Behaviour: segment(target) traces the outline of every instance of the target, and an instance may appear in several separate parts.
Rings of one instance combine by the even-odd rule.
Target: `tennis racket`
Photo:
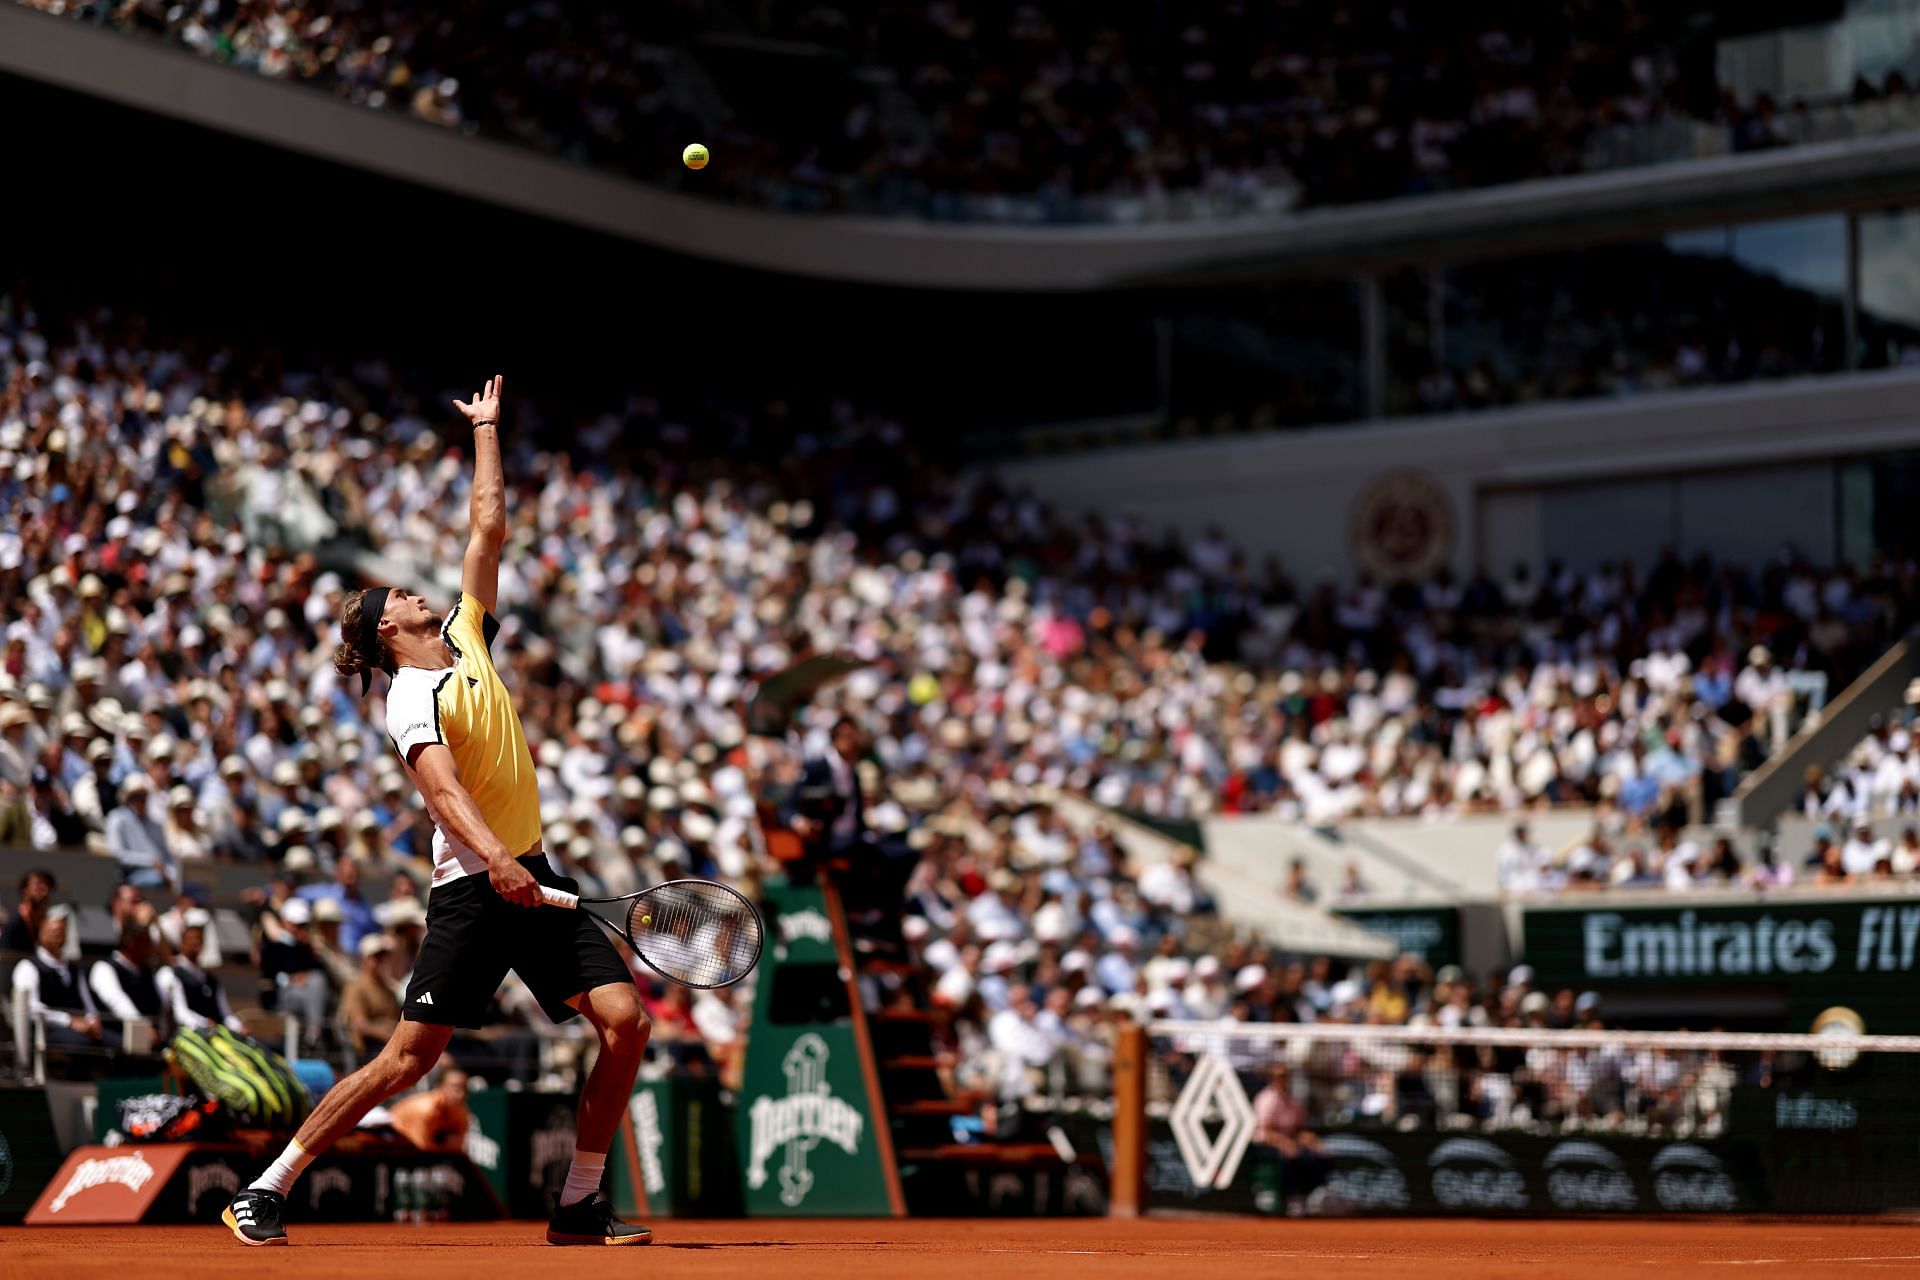
[[[612,913],[589,912],[593,917],[618,933],[648,966],[667,979],[695,989],[713,989],[738,983],[754,969],[762,950],[763,929],[759,914],[743,895],[720,883],[699,879],[679,879],[632,894],[613,898],[586,898],[547,886],[540,886],[546,904],[567,909],[584,909],[588,904],[618,906]]]

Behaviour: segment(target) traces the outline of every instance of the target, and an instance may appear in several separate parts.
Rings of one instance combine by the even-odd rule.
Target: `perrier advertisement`
[[[839,986],[837,959],[822,895],[816,886],[769,886],[766,907],[769,941],[758,980],[741,1097],[735,1116],[746,1213],[753,1216],[886,1216],[891,1212],[854,1032],[846,1013],[807,994]]]
[[[1920,900],[1797,897],[1762,901],[1658,907],[1529,907],[1524,916],[1525,958],[1540,985],[1606,988],[1661,987],[1769,988],[1784,993],[1790,1028],[1803,1031],[1821,1010],[1840,1003],[1859,1012],[1871,1032],[1895,1034],[1920,1031],[1920,1002],[1911,998],[1916,972],[1920,972]]]

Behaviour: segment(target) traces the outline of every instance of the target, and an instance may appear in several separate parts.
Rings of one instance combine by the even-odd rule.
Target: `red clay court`
[[[794,1280],[913,1276],[920,1280],[968,1277],[1185,1277],[1228,1271],[1235,1275],[1482,1277],[1592,1276],[1730,1267],[1793,1275],[1920,1271],[1920,1224],[1819,1220],[1314,1221],[1185,1218],[1165,1220],[771,1221],[665,1222],[649,1249],[587,1255],[546,1247],[537,1221],[437,1226],[293,1225],[296,1246],[266,1252],[241,1248],[220,1227],[12,1228],[0,1232],[0,1254],[8,1280],[126,1273],[148,1280],[258,1276],[264,1267],[283,1278],[406,1275],[412,1280],[510,1274],[517,1280],[543,1280],[624,1271],[672,1276],[674,1280],[740,1276],[748,1268]]]

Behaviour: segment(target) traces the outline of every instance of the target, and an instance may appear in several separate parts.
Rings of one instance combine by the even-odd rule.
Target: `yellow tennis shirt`
[[[472,796],[490,830],[518,857],[540,840],[539,796],[534,764],[515,708],[488,652],[500,625],[476,598],[464,592],[443,622],[442,636],[456,662],[448,668],[401,667],[393,677],[387,699],[386,717],[389,736],[403,760],[409,760],[414,747],[432,742],[447,745],[454,757],[460,782]],[[433,844],[435,884],[488,870],[485,860],[437,823]]]

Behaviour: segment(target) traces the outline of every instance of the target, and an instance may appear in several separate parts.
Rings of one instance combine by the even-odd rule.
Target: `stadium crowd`
[[[1840,687],[1912,619],[1912,565],[1822,571],[1788,555],[1756,572],[1700,561],[1406,585],[1295,586],[1276,565],[1254,567],[1217,533],[1185,541],[1113,518],[1069,521],[995,485],[958,486],[896,420],[846,406],[687,411],[639,396],[579,421],[572,452],[542,448],[553,433],[529,404],[509,428],[511,495],[496,658],[516,693],[539,773],[546,847],[591,891],[615,894],[684,872],[752,885],[764,871],[756,798],[792,778],[842,711],[872,733],[870,825],[921,853],[913,889],[931,983],[980,1035],[1026,1036],[1026,1010],[1067,1014],[1096,982],[1105,999],[1213,1009],[1219,988],[1271,1015],[1293,996],[1290,962],[1233,948],[1189,954],[1180,938],[1206,908],[1185,867],[1132,868],[1097,834],[1071,832],[1035,802],[1051,788],[1166,817],[1268,810],[1323,824],[1356,814],[1430,814],[1602,802],[1637,830],[1669,827],[1708,804],[1791,730],[1807,672]],[[344,1054],[362,1054],[384,1034],[420,936],[429,824],[380,732],[380,695],[363,702],[328,666],[344,580],[315,554],[375,550],[382,570],[433,593],[433,566],[459,563],[466,467],[383,368],[299,375],[169,345],[138,319],[100,311],[42,317],[12,294],[0,306],[0,570],[0,838],[39,850],[81,846],[117,861],[130,890],[178,897],[167,948],[206,969],[253,964],[263,1007],[288,1010]],[[736,1071],[744,1003],[647,984],[662,1063]],[[826,694],[793,739],[747,735],[746,700],[756,681],[816,652],[865,662]],[[509,983],[492,1048],[529,1060],[547,1026]],[[252,954],[221,956],[199,910],[240,908]],[[216,871],[258,868],[244,900],[212,901]]]
[[[1195,7],[974,5],[945,0],[758,4],[750,28],[711,17],[692,4],[574,7],[491,0],[447,12],[418,5],[365,6],[346,2],[171,5],[153,0],[22,0],[34,7],[171,39],[201,54],[272,77],[313,83],[351,101],[656,180],[679,181],[674,163],[685,140],[712,140],[716,162],[700,190],[797,209],[849,208],[953,217],[1087,218],[1095,200],[1150,218],[1173,195],[1198,193],[1229,209],[1353,202],[1578,172],[1619,152],[1609,135],[1672,121],[1717,130],[1725,151],[1788,145],[1807,104],[1735,103],[1717,89],[1710,64],[1682,52],[1696,35],[1694,6],[1493,3],[1462,7],[1215,3]]]

